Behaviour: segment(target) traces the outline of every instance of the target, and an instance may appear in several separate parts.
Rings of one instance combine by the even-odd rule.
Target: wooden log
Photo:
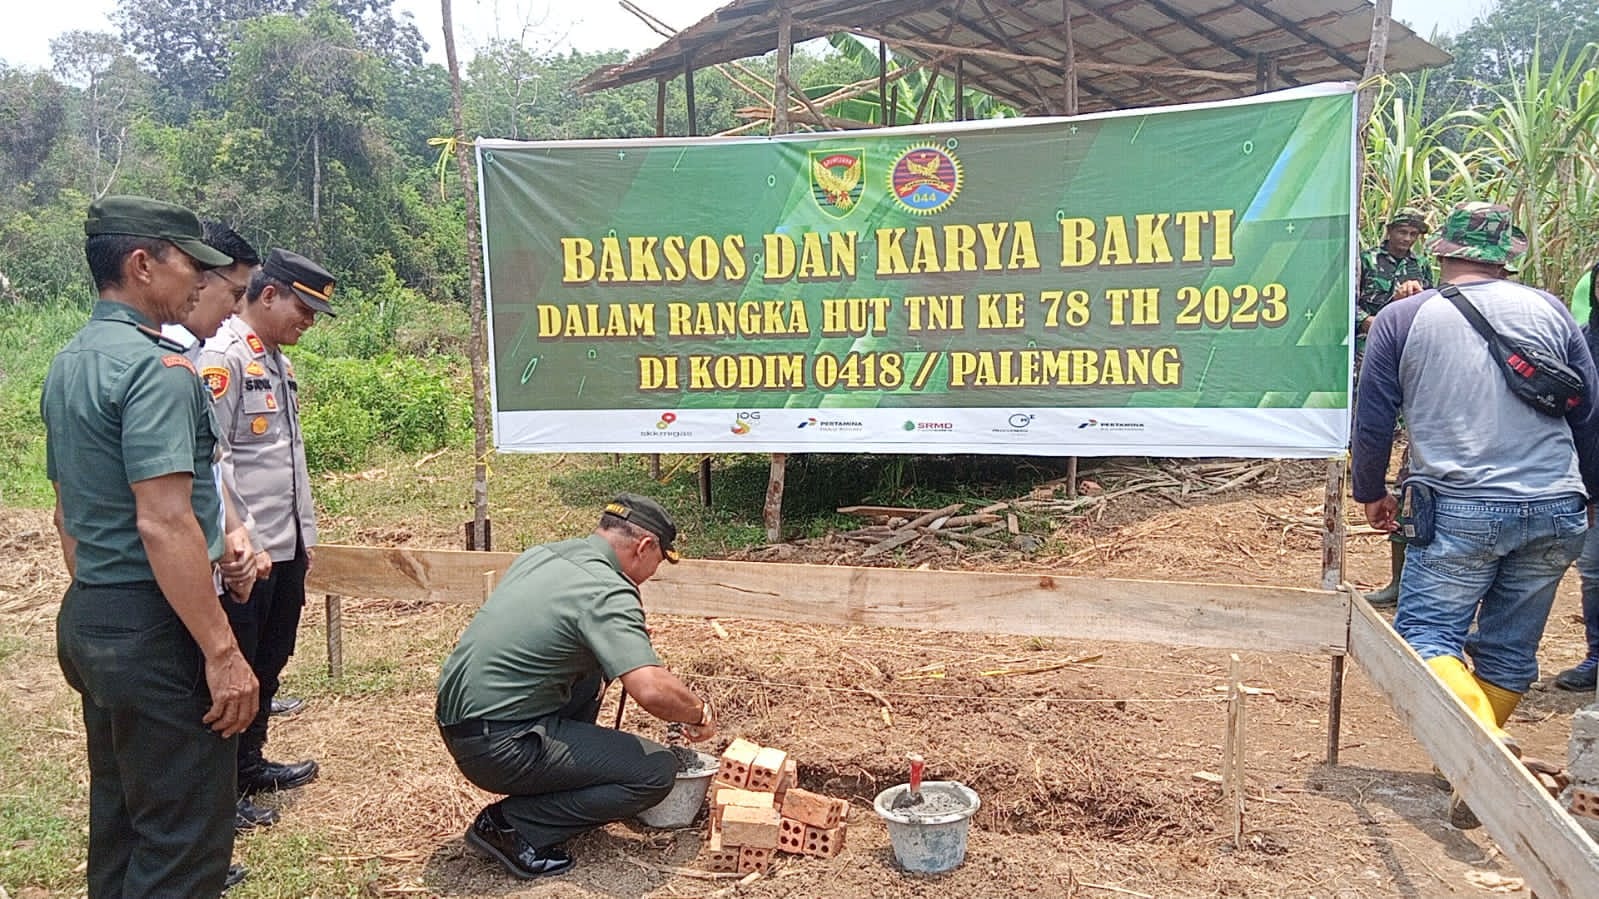
[[[1241,678],[1241,661],[1235,652],[1230,655],[1226,734],[1224,743],[1223,780],[1224,814],[1235,849],[1242,846],[1245,807],[1244,772],[1243,768],[1246,719],[1245,705],[1246,697]]]

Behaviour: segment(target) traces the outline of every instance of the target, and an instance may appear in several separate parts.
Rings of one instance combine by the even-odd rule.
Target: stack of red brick
[[[703,858],[706,869],[715,872],[764,872],[769,869],[777,851],[823,857],[835,856],[844,848],[848,802],[797,788],[796,764],[784,751],[736,738],[723,754],[710,791],[708,838]]]

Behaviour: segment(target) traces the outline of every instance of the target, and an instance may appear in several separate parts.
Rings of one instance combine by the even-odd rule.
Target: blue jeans
[[[1581,603],[1587,643],[1587,658],[1599,659],[1599,529],[1590,529],[1575,565],[1581,577]]]
[[[1475,673],[1482,680],[1515,693],[1523,693],[1539,677],[1536,653],[1559,581],[1584,546],[1587,523],[1584,499],[1577,496],[1532,502],[1491,502],[1448,498],[1440,493],[1436,501],[1435,538],[1426,546],[1409,545],[1394,628],[1424,660],[1447,654],[1464,659],[1464,643],[1474,618],[1479,626],[1471,652]]]

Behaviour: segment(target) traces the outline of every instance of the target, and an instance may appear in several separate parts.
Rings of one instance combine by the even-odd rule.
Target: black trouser
[[[597,676],[578,682],[567,706],[555,713],[526,722],[494,722],[475,719],[441,729],[445,743],[465,777],[486,791],[508,795],[500,804],[507,820],[532,847],[547,848],[606,823],[630,817],[662,801],[675,782],[676,758],[668,748],[635,735],[595,725],[603,682]]]
[[[257,716],[241,737],[238,750],[238,765],[241,773],[261,764],[271,702],[278,690],[282,672],[294,651],[301,614],[305,601],[306,553],[303,544],[298,544],[292,560],[274,563],[267,578],[256,583],[246,603],[225,602],[228,616],[241,651],[249,661],[259,683],[261,704]]]
[[[90,899],[139,899],[143,897],[216,897],[221,892],[234,840],[233,820],[236,792],[234,739],[223,739],[201,722],[211,703],[200,650],[155,584],[90,586],[74,583],[67,589],[57,620],[58,661],[69,685],[81,695],[90,771],[87,882]]]

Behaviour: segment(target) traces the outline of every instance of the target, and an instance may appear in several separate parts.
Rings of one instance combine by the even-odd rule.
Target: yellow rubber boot
[[[1427,659],[1426,663],[1436,676],[1467,708],[1470,713],[1497,739],[1502,739],[1506,736],[1497,717],[1496,710],[1484,688],[1487,687],[1503,693],[1509,693],[1482,683],[1468,670],[1462,660],[1452,656],[1443,655]],[[1519,695],[1511,694],[1519,701]]]
[[[1474,675],[1474,679],[1493,711],[1496,725],[1502,729],[1522,699],[1524,694],[1514,692],[1489,683]]]

